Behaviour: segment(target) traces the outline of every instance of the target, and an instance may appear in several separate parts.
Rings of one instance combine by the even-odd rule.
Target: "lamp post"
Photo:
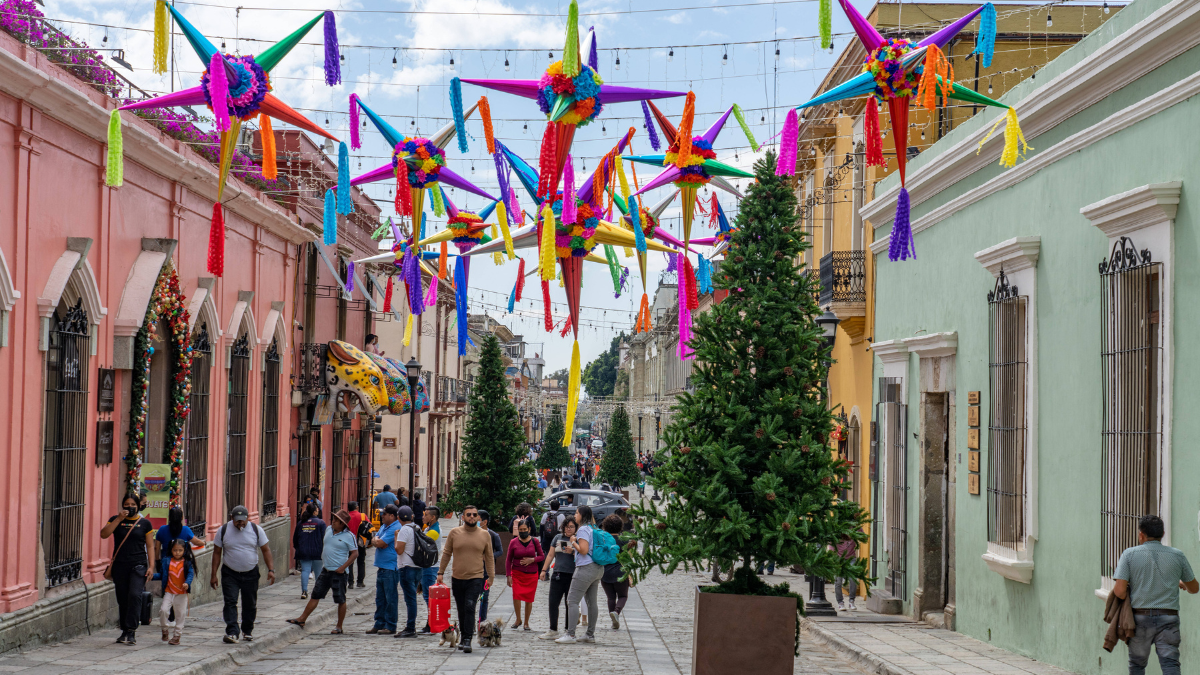
[[[833,605],[825,598],[825,579],[809,574],[806,575],[810,588],[810,597],[806,603],[805,611],[807,616],[836,616],[837,612]],[[816,323],[821,327],[823,339],[825,346],[832,350],[835,342],[837,325],[841,321],[831,311],[826,310],[823,315],[817,318]],[[827,364],[824,385],[827,399],[825,405],[829,406],[828,395],[828,370],[829,364]]]
[[[661,436],[661,411],[655,411],[656,429],[656,442],[654,452],[654,456],[656,459],[659,446],[659,440]],[[654,493],[652,496],[652,501],[661,499],[661,498],[658,492],[657,483],[654,486]],[[652,459],[650,464],[653,466],[656,460]]]
[[[416,423],[418,412],[416,397],[417,386],[420,376],[422,366],[413,356],[406,364],[407,379],[410,388],[412,403],[410,417],[410,437],[408,483],[408,487],[411,493],[415,486],[416,458]]]

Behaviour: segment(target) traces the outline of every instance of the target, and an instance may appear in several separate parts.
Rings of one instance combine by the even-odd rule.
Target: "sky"
[[[568,2],[556,0],[399,0],[347,0],[330,5],[314,0],[254,0],[238,9],[235,0],[176,0],[176,8],[217,45],[232,53],[254,53],[291,32],[323,9],[335,10],[344,63],[342,84],[331,88],[324,83],[320,25],[271,73],[275,95],[348,143],[348,96],[353,92],[400,131],[412,135],[429,135],[451,121],[448,89],[451,77],[537,79],[553,59],[561,58]],[[600,50],[599,73],[607,83],[696,93],[695,134],[703,131],[734,103],[739,104],[758,142],[768,141],[779,129],[788,108],[807,100],[836,57],[819,48],[816,0],[667,0],[634,4],[631,0],[582,0],[579,21],[582,33],[594,26]],[[135,70],[116,69],[149,92],[172,91],[172,79],[151,73],[153,4],[150,0],[46,0],[45,15],[91,45],[122,48]],[[565,290],[550,282],[556,329],[548,334],[543,328],[541,292],[534,276],[529,278],[515,315],[505,312],[519,264],[514,260],[496,268],[489,256],[472,263],[470,312],[487,313],[522,335],[547,359],[546,373],[569,366],[572,337],[558,335],[566,313]],[[630,270],[628,286],[617,299],[608,267],[585,263],[579,339],[583,365],[596,357],[619,331],[631,332],[642,289],[635,258],[620,259]],[[535,166],[545,120],[534,101],[463,84],[466,105],[488,95],[496,137]],[[608,105],[598,120],[576,132],[572,155],[580,180],[631,125],[637,129],[631,149],[637,154],[652,154],[639,103]],[[495,195],[497,180],[478,116],[468,121],[469,151],[463,154],[454,142],[446,149],[448,166]],[[720,161],[748,169],[764,153],[754,153],[732,116],[714,146]],[[362,151],[352,151],[352,176],[390,162],[390,149],[373,127],[364,132]],[[178,36],[173,57],[176,71],[174,90],[197,85],[203,65]],[[833,9],[834,53],[841,53],[851,27],[838,8]],[[647,290],[651,299],[667,257],[653,252],[648,257]],[[388,215],[392,214],[391,180],[366,187]],[[659,107],[677,125],[685,102],[682,97],[658,101]],[[662,221],[675,236],[682,235],[678,200],[663,215]],[[482,198],[459,193],[449,195],[459,207],[477,211],[486,204]],[[720,191],[719,198],[731,221],[737,212],[736,198]],[[693,237],[711,236],[706,219],[697,214]],[[637,177],[642,184],[658,172],[657,167],[637,165]],[[668,194],[669,186],[649,195],[651,204]],[[532,249],[526,249],[527,272],[537,263]],[[519,203],[530,210],[532,199],[519,190]],[[863,13],[871,3],[853,0]]]

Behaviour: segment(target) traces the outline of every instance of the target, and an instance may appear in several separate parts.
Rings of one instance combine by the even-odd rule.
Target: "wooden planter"
[[[705,593],[698,586],[695,593],[695,610],[691,675],[727,675],[731,673],[752,673],[756,675],[792,675],[794,667],[794,650],[797,615],[797,599],[790,597],[774,597]]]
[[[501,542],[501,550],[495,552],[496,577],[507,576],[505,571],[507,552],[510,541],[514,538],[512,534],[507,532],[498,532]]]

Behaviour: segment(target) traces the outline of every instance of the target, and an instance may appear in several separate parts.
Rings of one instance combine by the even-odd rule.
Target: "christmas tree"
[[[556,405],[552,410],[547,429],[543,437],[543,445],[537,461],[537,468],[556,471],[569,467],[572,463],[568,448],[561,444],[564,433],[564,425],[559,409]]]
[[[844,560],[831,549],[847,538],[863,543],[868,516],[857,503],[839,500],[839,491],[849,488],[848,464],[834,457],[828,442],[834,423],[827,396],[827,375],[831,356],[815,318],[822,312],[814,298],[815,284],[802,263],[801,254],[812,245],[797,224],[796,199],[785,177],[776,176],[773,151],[755,164],[756,180],[741,205],[730,247],[713,280],[715,288],[729,290],[728,298],[696,318],[690,346],[695,350],[694,393],[680,395],[652,481],[661,490],[675,495],[661,503],[661,509],[634,507],[642,550],[621,553],[628,569],[637,580],[656,567],[665,572],[703,567],[713,561],[726,570],[740,563],[731,579],[713,590],[753,595],[781,595],[787,588],[768,586],[753,573],[756,562],[772,561],[783,567],[795,565],[823,578],[867,579],[866,560]]]
[[[606,440],[598,477],[607,482],[615,489],[635,483],[640,475],[636,465],[637,458],[633,446],[629,421],[624,405],[618,405],[612,416]]]
[[[491,513],[514,513],[517,505],[523,502],[535,503],[540,496],[531,464],[524,461],[526,453],[524,448],[525,436],[519,421],[517,409],[510,399],[498,340],[493,334],[483,339],[480,357],[480,371],[469,399],[469,415],[462,448],[463,454],[459,470],[449,493],[439,505],[444,511],[461,512],[466,505],[474,505]]]

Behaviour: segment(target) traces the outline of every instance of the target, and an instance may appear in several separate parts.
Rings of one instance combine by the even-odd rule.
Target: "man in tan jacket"
[[[463,525],[453,528],[446,538],[436,582],[442,585],[445,571],[452,558],[454,559],[451,589],[456,603],[461,639],[458,647],[466,653],[472,653],[471,642],[475,629],[476,604],[483,591],[490,587],[490,580],[495,578],[494,558],[490,533],[479,526],[479,510],[473,505],[467,505],[463,511]]]

